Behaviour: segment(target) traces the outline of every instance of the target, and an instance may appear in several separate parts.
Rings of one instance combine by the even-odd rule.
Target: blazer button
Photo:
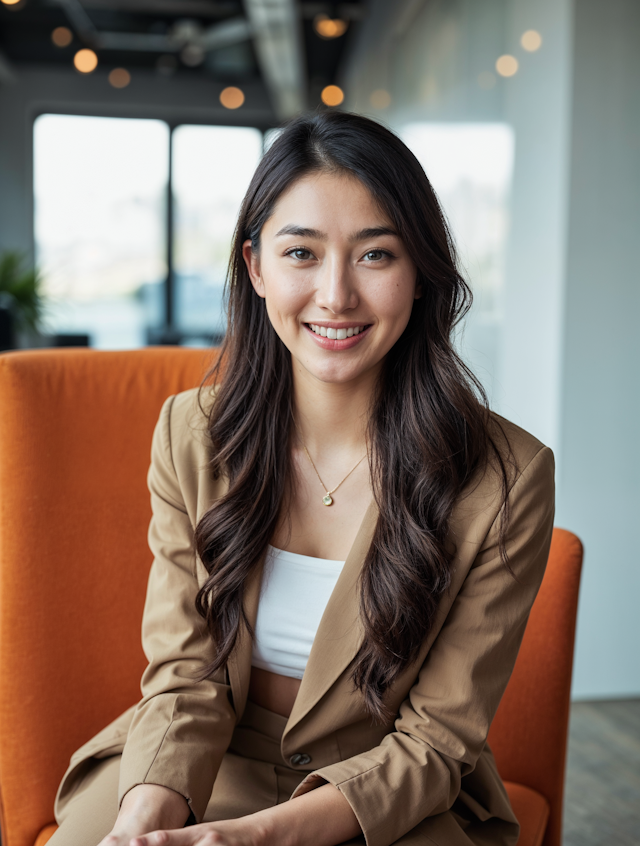
[[[296,753],[290,757],[290,763],[294,766],[303,766],[309,764],[311,760],[311,758],[308,754],[304,753]]]

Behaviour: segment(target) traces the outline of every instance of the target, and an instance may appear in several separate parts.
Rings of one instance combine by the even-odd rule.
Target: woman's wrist
[[[128,829],[132,821],[143,824],[147,831],[161,829],[181,828],[189,817],[190,809],[186,799],[179,793],[163,785],[151,784],[138,784],[126,793],[122,801],[116,827],[123,823]]]

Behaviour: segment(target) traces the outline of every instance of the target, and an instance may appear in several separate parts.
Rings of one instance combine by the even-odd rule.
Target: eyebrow
[[[287,235],[291,235],[299,237],[312,238],[326,242],[328,235],[316,229],[291,224],[283,227],[276,233],[275,237],[279,237]],[[382,226],[366,228],[354,233],[349,237],[349,241],[354,243],[386,235],[399,236],[393,228]]]

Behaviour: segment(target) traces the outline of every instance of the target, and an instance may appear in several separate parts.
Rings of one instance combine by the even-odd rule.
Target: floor
[[[640,846],[640,699],[600,702],[576,702],[571,705],[570,730],[564,816],[564,846]]]

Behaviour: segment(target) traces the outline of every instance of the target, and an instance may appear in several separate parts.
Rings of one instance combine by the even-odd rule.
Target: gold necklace
[[[337,485],[332,490],[328,490],[326,485],[322,480],[318,471],[304,443],[300,430],[296,424],[303,448],[322,486],[325,490],[325,494],[322,498],[322,501],[325,506],[331,506],[333,503],[332,495],[355,470],[367,455],[366,453]]]

